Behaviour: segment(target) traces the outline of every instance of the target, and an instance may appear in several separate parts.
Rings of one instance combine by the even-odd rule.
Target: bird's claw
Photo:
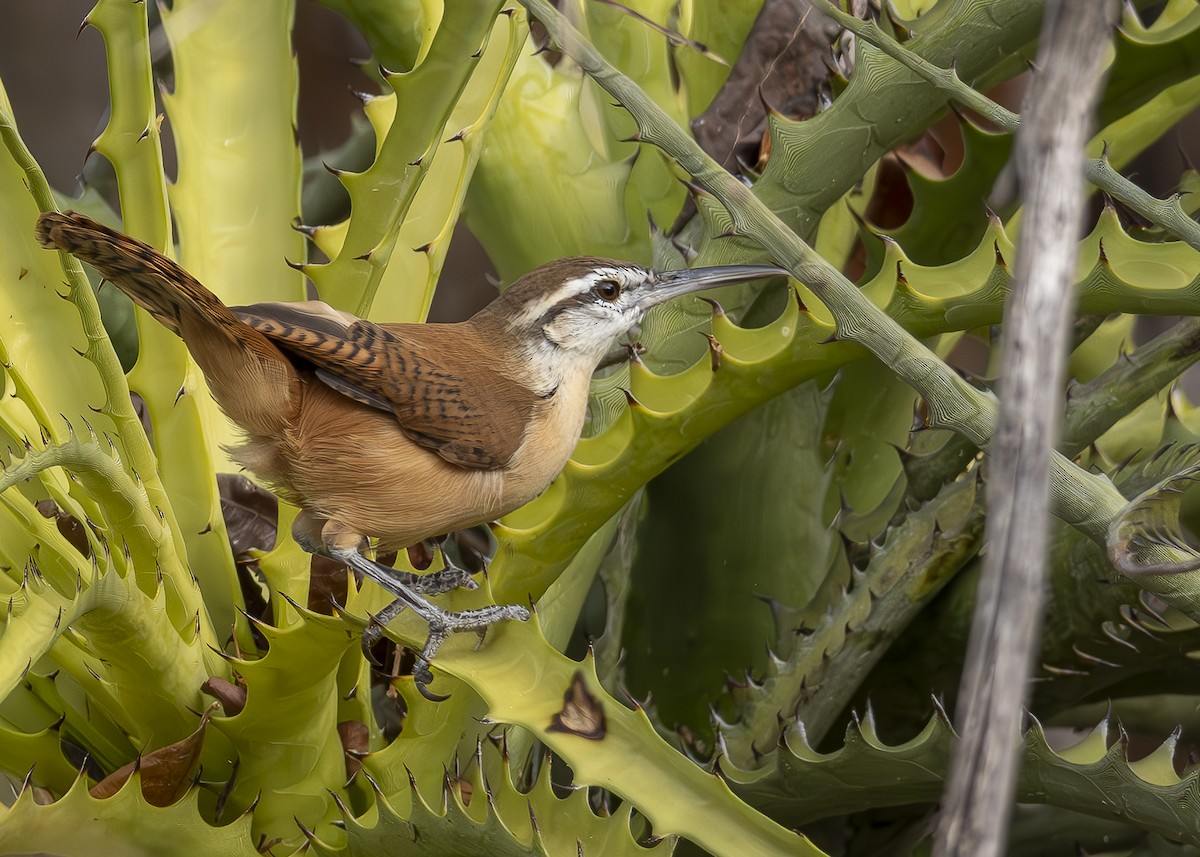
[[[444,701],[447,697],[432,693],[427,686],[434,680],[429,665],[443,642],[452,634],[464,631],[476,631],[482,640],[487,628],[498,622],[507,620],[526,621],[531,615],[526,608],[516,605],[496,605],[457,612],[448,612],[429,602],[425,596],[439,594],[458,588],[478,588],[477,584],[466,571],[451,564],[439,572],[418,576],[400,572],[367,559],[354,550],[332,552],[334,557],[360,572],[398,597],[370,618],[360,640],[364,656],[374,666],[381,667],[370,648],[383,636],[386,626],[407,607],[428,623],[430,632],[412,673],[420,695],[432,701]]]
[[[383,664],[374,656],[373,648],[383,635],[383,626],[378,623],[375,616],[371,615],[367,626],[363,630],[360,642],[361,651],[366,661],[376,669],[383,669]]]
[[[428,668],[423,668],[420,673],[414,672],[415,687],[422,697],[432,702],[437,703],[444,702],[450,698],[450,694],[441,694],[435,693],[429,689],[428,685],[432,682],[433,678],[432,674]]]

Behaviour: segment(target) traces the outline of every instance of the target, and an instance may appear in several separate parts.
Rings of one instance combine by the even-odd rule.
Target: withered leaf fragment
[[[170,806],[182,798],[192,784],[199,761],[203,738],[209,718],[209,711],[205,711],[196,730],[184,739],[153,751],[119,768],[89,789],[91,796],[102,799],[115,795],[125,784],[135,771],[140,771],[140,782],[144,798],[149,804],[159,807]]]
[[[218,473],[217,477],[222,512],[234,556],[243,563],[251,550],[269,551],[275,547],[278,524],[278,499],[272,494],[241,474]]]
[[[364,722],[357,720],[341,721],[337,726],[338,734],[346,756],[345,761],[347,778],[352,779],[362,767],[361,757],[369,751],[369,730]]]
[[[232,717],[240,713],[245,707],[247,692],[244,687],[217,676],[212,676],[201,685],[202,692],[215,698],[219,701],[226,716]]]
[[[92,552],[84,526],[78,519],[66,512],[52,499],[44,499],[36,502],[35,507],[42,517],[53,520],[60,534],[78,551],[85,557],[90,557]]]
[[[564,696],[564,706],[552,719],[547,731],[570,733],[589,740],[602,740],[606,734],[606,719],[600,703],[588,691],[581,672],[577,670],[574,674],[570,685]]]

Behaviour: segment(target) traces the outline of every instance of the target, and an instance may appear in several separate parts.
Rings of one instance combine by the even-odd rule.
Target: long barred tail
[[[228,328],[230,334],[236,338],[244,327],[216,296],[177,264],[146,244],[75,211],[43,213],[35,225],[35,236],[44,247],[60,249],[91,265],[167,328],[181,336],[184,314],[199,314],[207,323]]]
[[[78,213],[69,211],[43,213],[36,222],[35,235],[42,246],[62,250],[89,264],[166,327],[181,337],[205,375],[215,399],[232,419],[252,433],[270,435],[280,430],[281,420],[295,408],[299,380],[290,362],[268,338],[239,320],[221,300],[176,263],[144,243]]]

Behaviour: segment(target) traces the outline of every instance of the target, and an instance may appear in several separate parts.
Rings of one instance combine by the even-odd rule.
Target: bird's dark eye
[[[614,302],[618,299],[621,293],[621,288],[620,284],[613,280],[603,280],[595,285],[593,292],[600,298],[605,301]]]

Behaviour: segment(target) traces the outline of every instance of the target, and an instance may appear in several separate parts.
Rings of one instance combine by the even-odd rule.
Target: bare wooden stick
[[[1018,138],[1016,157],[1025,202],[1013,285],[1004,320],[1002,384],[998,431],[993,438],[986,532],[987,554],[979,587],[957,718],[961,740],[953,756],[934,848],[935,857],[995,857],[1003,851],[1019,759],[1021,714],[1041,628],[1050,519],[1051,453],[1059,431],[1063,407],[1062,388],[1077,248],[1084,204],[1084,150],[1102,77],[1101,62],[1117,5],[1113,0],[1048,0],[1034,80]]]

